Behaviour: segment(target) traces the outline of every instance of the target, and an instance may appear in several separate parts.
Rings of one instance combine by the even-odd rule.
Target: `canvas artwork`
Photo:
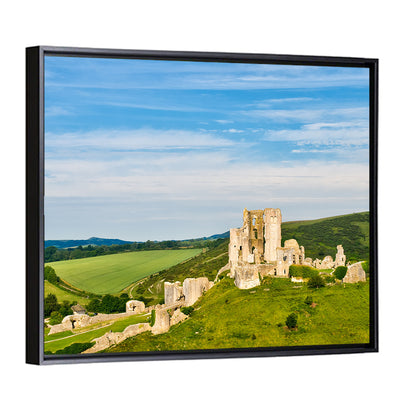
[[[274,64],[64,56],[45,56],[45,133],[44,344],[44,356],[83,355],[172,351],[233,350],[369,344],[370,340],[370,289],[372,274],[370,267],[370,84],[369,67]]]

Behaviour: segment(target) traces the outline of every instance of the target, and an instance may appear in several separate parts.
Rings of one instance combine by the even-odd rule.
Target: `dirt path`
[[[210,262],[214,260],[223,256],[227,255],[229,253],[223,253],[217,256],[207,260],[202,263],[203,264]]]
[[[94,331],[110,326],[114,324],[114,322],[111,323],[97,328],[95,328],[85,331],[75,334],[61,338],[53,339],[55,340],[44,341],[45,344],[48,343],[54,342],[80,335]]]

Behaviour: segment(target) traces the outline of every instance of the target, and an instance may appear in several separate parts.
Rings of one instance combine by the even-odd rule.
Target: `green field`
[[[262,285],[251,290],[241,290],[235,287],[233,280],[225,278],[209,291],[194,305],[195,309],[188,320],[173,327],[165,334],[155,335],[144,333],[128,339],[106,351],[110,352],[228,348],[338,344],[369,343],[369,284],[365,283],[327,286],[319,289],[309,289],[306,284],[294,284],[288,279],[266,278]],[[298,321],[297,329],[291,331],[285,326],[286,317],[291,313],[296,313]],[[307,305],[304,300],[309,294],[315,303],[314,308]]]
[[[87,258],[46,263],[54,268],[57,274],[62,280],[79,289],[98,294],[114,294],[119,292],[130,284],[143,278],[144,277],[172,266],[197,255],[203,250],[200,249],[185,249],[181,250],[165,250],[143,251],[124,253]]]
[[[82,297],[74,293],[71,293],[65,290],[63,290],[56,286],[45,280],[44,281],[44,290],[45,298],[49,294],[54,294],[57,298],[59,303],[62,303],[64,301],[69,301],[70,303],[75,302],[81,305],[86,306],[90,300],[90,299],[86,297]]]
[[[134,315],[123,319],[119,319],[108,323],[102,323],[98,325],[83,328],[79,330],[67,331],[45,336],[44,350],[46,351],[55,352],[68,346],[74,343],[83,343],[90,342],[94,339],[100,337],[110,330],[114,332],[122,332],[127,326],[139,323],[147,322],[148,317],[143,315]]]

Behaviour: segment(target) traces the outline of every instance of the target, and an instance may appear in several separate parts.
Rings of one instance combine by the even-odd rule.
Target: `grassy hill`
[[[358,213],[326,218],[316,220],[287,222],[282,224],[282,242],[288,239],[296,239],[300,245],[305,246],[305,255],[313,259],[318,258],[322,259],[325,255],[330,255],[335,258],[337,244],[342,244],[348,261],[369,260],[369,212]]]
[[[288,279],[265,279],[261,286],[248,290],[239,290],[231,279],[224,278],[210,290],[194,305],[195,309],[188,320],[173,327],[165,334],[155,335],[144,333],[128,339],[105,352],[186,350],[195,349],[312,345],[363,343],[369,343],[369,283],[363,283],[352,285],[337,285],[316,289],[309,289],[306,284],[294,284]],[[295,313],[298,320],[297,329],[290,331],[285,324],[286,317],[291,313]],[[309,307],[305,302],[306,296],[312,296],[315,305]]]
[[[80,259],[47,263],[54,268],[57,274],[62,280],[79,289],[98,294],[111,294],[118,293],[127,286],[150,274],[158,272],[199,254],[203,250],[199,249],[185,249],[181,250],[162,250],[131,252]]]

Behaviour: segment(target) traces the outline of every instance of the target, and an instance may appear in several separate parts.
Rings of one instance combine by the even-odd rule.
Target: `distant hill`
[[[112,239],[92,237],[88,239],[72,240],[45,240],[45,248],[52,246],[54,246],[60,249],[67,248],[71,248],[81,246],[89,246],[87,245],[100,246],[105,245],[110,246],[115,244],[117,245],[126,244],[130,244],[134,242],[130,241],[126,241],[118,239]]]
[[[117,239],[112,239],[92,237],[88,239],[72,240],[45,240],[45,248],[53,246],[59,249],[74,248],[80,246],[86,246],[90,245],[95,246],[101,246],[105,245],[108,246],[115,245],[132,244],[134,241],[128,241]],[[178,240],[170,240],[173,241],[191,241],[210,240],[214,240],[222,238],[229,238],[229,231],[221,234],[217,234],[207,237],[198,238],[194,239]]]
[[[204,237],[204,239],[211,240],[227,238],[229,238],[230,232],[228,231],[221,234],[215,234],[209,237]]]

